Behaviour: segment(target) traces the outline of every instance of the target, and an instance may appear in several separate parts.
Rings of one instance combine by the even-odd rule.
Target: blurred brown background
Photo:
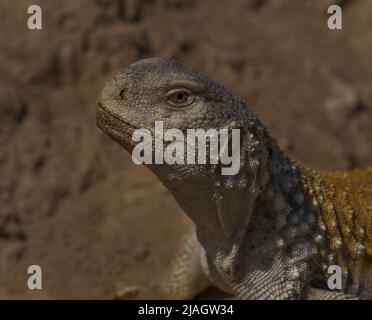
[[[27,1],[1,0],[0,6],[0,298],[111,298],[117,289],[126,285],[155,283],[163,275],[171,255],[189,221],[167,191],[147,169],[133,164],[128,154],[95,127],[95,111],[98,95],[105,81],[119,69],[141,58],[153,56],[176,57],[189,66],[220,82],[243,98],[257,113],[279,143],[294,158],[319,169],[327,170],[367,166],[372,164],[371,140],[372,136],[372,25],[371,20],[372,0],[339,1],[317,0],[133,0]],[[328,30],[326,9],[329,4],[343,5],[343,31]],[[26,270],[30,264],[39,264],[43,270],[43,291],[28,291]],[[43,8],[43,31],[27,30],[27,6],[38,3]]]

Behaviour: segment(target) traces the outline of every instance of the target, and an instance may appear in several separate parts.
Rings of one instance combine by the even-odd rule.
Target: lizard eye
[[[168,95],[168,101],[172,106],[179,107],[184,107],[190,105],[194,100],[194,98],[188,90],[184,89],[179,89],[175,91],[171,91]]]

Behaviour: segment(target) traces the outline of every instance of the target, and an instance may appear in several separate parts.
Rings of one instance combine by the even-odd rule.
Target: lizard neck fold
[[[264,127],[258,120],[254,118],[254,122],[242,126],[241,137],[240,171],[237,175],[225,176],[221,175],[219,169],[210,175],[198,175],[198,179],[188,181],[182,180],[178,183],[174,180],[164,179],[167,175],[163,174],[157,175],[172,193],[180,205],[196,225],[200,242],[215,247],[214,251],[223,252],[227,255],[238,247],[249,229],[255,228],[252,222],[252,218],[259,219],[263,217],[272,223],[265,222],[268,228],[277,228],[280,236],[275,240],[278,247],[284,246],[285,238],[293,238],[297,236],[306,234],[310,229],[309,224],[305,219],[306,199],[297,167],[280,149]],[[311,224],[313,218],[309,218]]]

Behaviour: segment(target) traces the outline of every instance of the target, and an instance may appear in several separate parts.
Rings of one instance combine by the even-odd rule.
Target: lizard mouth
[[[121,145],[128,151],[131,152],[135,146],[132,140],[132,134],[136,128],[108,110],[99,102],[96,114],[96,122],[98,127],[104,132],[110,136]]]

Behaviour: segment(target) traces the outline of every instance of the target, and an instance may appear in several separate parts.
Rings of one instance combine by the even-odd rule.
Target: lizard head
[[[138,144],[133,141],[134,133],[139,130],[146,131],[151,137],[150,144],[155,145],[155,123],[161,121],[163,130],[176,129],[180,132],[186,134],[189,129],[207,131],[211,129],[238,129],[240,133],[238,144],[245,150],[239,156],[238,169],[249,163],[251,169],[232,176],[221,176],[221,163],[191,164],[186,162],[182,164],[152,163],[148,166],[174,195],[186,212],[196,210],[193,206],[204,204],[209,207],[204,210],[212,210],[216,205],[212,203],[224,191],[219,189],[230,189],[236,200],[243,190],[256,183],[258,167],[258,153],[257,149],[258,141],[263,141],[259,136],[264,134],[264,128],[258,121],[254,112],[248,108],[238,97],[228,91],[221,85],[196,72],[189,69],[178,61],[173,59],[149,58],[135,63],[117,73],[115,77],[107,83],[101,93],[97,115],[97,124],[102,130],[113,138],[129,152],[134,152]],[[160,148],[164,155],[170,141],[163,143]],[[187,149],[186,137],[180,148]],[[240,186],[240,192],[232,192],[235,186]],[[155,146],[152,159],[153,163],[157,151]],[[234,201],[225,195],[224,201]],[[227,139],[234,137],[229,133]],[[194,201],[196,196],[200,201]],[[196,149],[196,158],[199,151]]]
[[[172,59],[151,58],[142,60],[117,73],[115,77],[107,83],[101,94],[97,114],[97,123],[100,128],[123,146],[127,151],[132,152],[136,144],[132,139],[133,134],[136,129],[146,129],[154,137],[155,122],[160,122],[164,131],[168,129],[177,129],[186,134],[188,129],[202,129],[206,131],[210,129],[240,129],[248,125],[249,121],[256,116],[236,96],[229,92],[221,85],[214,82],[202,75],[183,66],[179,61]],[[202,166],[194,165],[193,169],[198,171],[198,176],[210,174],[210,170],[217,170],[219,166]],[[184,175],[197,173],[185,170]],[[166,142],[161,147],[167,147]],[[177,163],[174,168],[179,169]],[[183,179],[188,177],[183,175]]]

